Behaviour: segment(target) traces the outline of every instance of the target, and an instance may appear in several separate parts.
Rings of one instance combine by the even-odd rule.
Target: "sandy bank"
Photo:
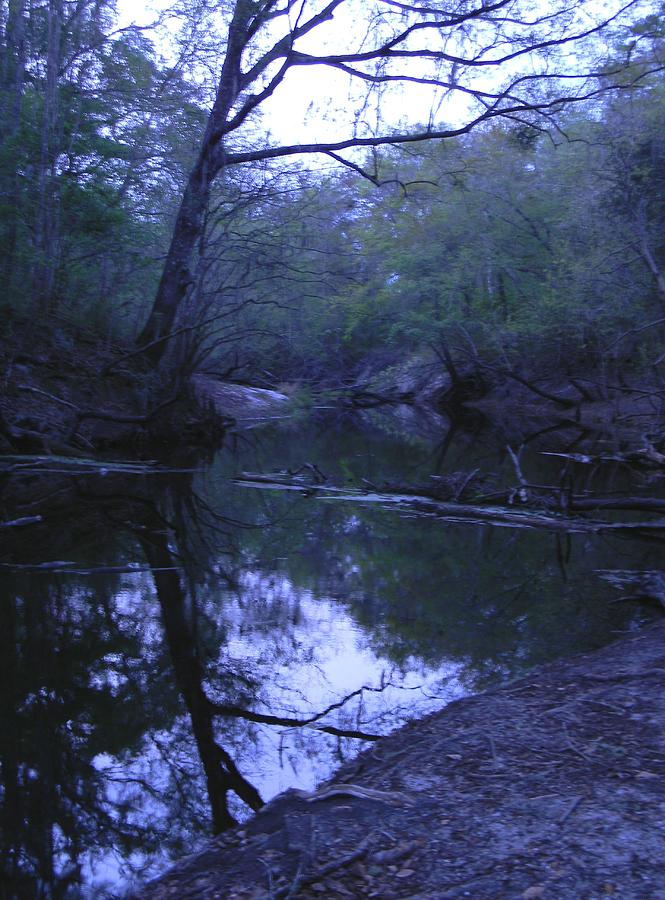
[[[386,738],[339,772],[313,795],[290,791],[270,802],[248,825],[213,840],[204,852],[186,860],[143,890],[142,898],[221,897],[231,900],[293,897],[462,898],[656,898],[665,895],[665,623],[621,639],[605,649],[534,670],[527,677],[457,703]]]

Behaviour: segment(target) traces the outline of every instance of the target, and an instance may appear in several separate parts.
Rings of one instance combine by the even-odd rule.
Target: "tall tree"
[[[168,244],[170,219],[192,163],[192,141],[196,142],[205,124],[198,87],[186,82],[178,65],[166,68],[157,61],[151,42],[136,28],[115,29],[113,0],[16,0],[0,4],[0,272],[4,303],[31,314],[63,313],[118,334],[134,335],[137,329],[135,297],[152,293],[159,274],[159,260]]]
[[[351,0],[235,0],[229,14],[225,53],[216,94],[201,146],[184,192],[157,293],[138,341],[156,364],[161,358],[178,314],[193,284],[198,242],[203,234],[211,188],[216,178],[229,166],[306,154],[322,154],[357,169],[355,158],[340,155],[355,148],[459,137],[483,123],[499,118],[518,119],[540,127],[550,124],[565,104],[594,96],[602,87],[595,38],[639,9],[637,2],[610,5],[610,11],[599,14],[597,5],[587,2],[574,5],[558,0],[539,13],[522,0],[464,0],[424,5],[385,0],[361,4]],[[259,112],[269,107],[272,96],[293,86],[295,76],[322,70],[346,76],[358,94],[358,103],[349,103],[349,119],[339,125],[339,138],[308,143],[281,144],[252,130]],[[429,124],[417,131],[383,125],[379,114],[369,126],[370,97],[407,86],[431,92],[432,108]],[[437,125],[438,107],[451,116],[449,101],[458,99],[463,110],[458,125]]]

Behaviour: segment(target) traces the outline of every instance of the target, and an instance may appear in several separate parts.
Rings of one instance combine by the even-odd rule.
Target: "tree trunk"
[[[196,244],[204,235],[206,215],[212,182],[225,166],[224,137],[228,129],[229,116],[241,90],[241,59],[248,40],[254,5],[250,0],[238,0],[229,29],[226,53],[215,101],[203,138],[200,152],[188,181],[176,220],[160,283],[148,318],[138,338],[139,347],[145,347],[145,355],[156,366],[165,352],[168,337],[173,328],[178,311],[182,305],[194,280],[194,261]]]
[[[10,0],[7,15],[7,22],[4,35],[2,76],[2,91],[4,98],[0,119],[0,140],[5,146],[9,146],[14,142],[19,131],[21,119],[21,109],[26,60],[25,43],[26,18],[25,0]],[[14,272],[16,253],[19,206],[19,178],[15,167],[12,172],[9,168],[3,173],[0,188],[2,195],[6,197],[7,208],[11,211],[4,236],[4,250],[1,274],[5,292],[10,296]]]
[[[196,245],[203,233],[206,214],[212,181],[216,173],[206,160],[208,147],[204,146],[199,159],[190,176],[175,223],[171,242],[154,302],[148,319],[138,338],[139,346],[146,346],[146,356],[155,364],[159,362],[166,348],[163,339],[172,331],[178,310],[183,302],[193,281],[193,261]]]
[[[648,267],[653,277],[660,294],[665,298],[665,278],[650,249],[646,240],[643,240],[640,245],[640,252]]]
[[[35,231],[36,258],[33,279],[34,294],[44,309],[49,309],[52,304],[58,253],[59,235],[56,163],[59,151],[58,130],[59,121],[58,108],[58,78],[60,65],[63,12],[60,0],[50,0],[48,7],[47,57],[39,169],[39,197]]]

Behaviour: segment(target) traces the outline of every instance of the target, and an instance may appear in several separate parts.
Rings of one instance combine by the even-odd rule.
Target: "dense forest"
[[[278,41],[260,57],[250,53],[256,35],[293,9],[291,4],[237,4],[227,13],[204,5],[180,10],[167,61],[159,28],[119,27],[114,3],[97,0],[11,0],[1,6],[0,87],[0,214],[4,364],[6,380],[39,357],[40,341],[58,349],[57,358],[106,374],[133,365],[134,414],[178,392],[194,371],[268,387],[289,384],[335,387],[363,383],[412,362],[425,361],[456,377],[473,369],[477,393],[507,375],[535,384],[542,378],[572,379],[583,397],[630,377],[661,380],[665,354],[665,83],[662,69],[663,23],[659,10],[630,7],[631,22],[608,19],[588,29],[596,43],[571,59],[571,47],[589,36],[558,7],[534,22],[517,18],[508,34],[506,1],[477,9],[464,2],[452,11],[403,9],[400,16],[420,15],[388,43],[379,25],[373,51],[326,57],[327,64],[356,75],[367,58],[375,67],[365,80],[421,80],[434,89],[469,94],[482,112],[466,111],[462,122],[378,126],[370,133],[357,110],[353,138],[311,145],[271,146],[269,121],[251,119],[293,66],[312,61],[291,47],[340,7],[339,1],[288,27],[291,50]],[[507,43],[492,64],[500,69],[527,52],[531,75],[509,68],[507,85],[492,93],[463,78]],[[418,27],[457,35],[459,53],[408,49],[405,35]],[[426,65],[428,51],[439,64],[436,75],[378,75],[402,46]],[[32,433],[9,404],[0,419],[4,441],[17,446]],[[549,59],[553,45],[569,54],[559,71]],[[276,74],[265,74],[281,53],[286,60]],[[379,101],[366,102],[366,117],[380,113]],[[486,41],[474,56],[461,42]],[[216,100],[217,61],[226,43]],[[54,404],[73,404],[54,391]],[[229,89],[234,64],[239,86]]]
[[[284,788],[313,786],[378,735],[467,693],[568,653],[590,651],[663,613],[665,436],[665,3],[652,0],[161,0],[154,19],[125,0],[0,0],[0,570],[6,595],[0,607],[0,897],[115,897],[256,811]],[[632,737],[633,770],[615,750],[614,731],[648,734],[637,705],[620,702],[608,732],[577,732],[579,713],[556,722],[559,757],[591,762],[622,794],[631,824],[636,810],[657,838],[661,808],[643,797],[660,771]],[[540,782],[520,795],[548,801],[542,827],[571,830],[580,803],[585,813],[594,784],[561,790]],[[499,768],[516,786],[503,735],[495,744],[483,712],[484,779],[494,791]],[[536,746],[531,701],[522,728],[539,776],[551,777],[553,731]],[[593,840],[637,878],[643,840]],[[645,670],[650,688],[621,667],[619,685],[651,700],[664,672],[659,659]],[[515,871],[560,832],[549,830],[516,856]],[[296,896],[299,875],[274,889],[270,897]],[[538,874],[519,895],[542,896]],[[465,822],[475,860],[479,831]],[[662,876],[654,837],[653,879]]]

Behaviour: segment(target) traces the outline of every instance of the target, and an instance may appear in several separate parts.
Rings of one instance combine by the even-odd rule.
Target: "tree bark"
[[[2,86],[5,98],[0,119],[0,141],[8,146],[15,140],[19,130],[21,117],[21,109],[26,61],[25,40],[26,20],[25,0],[9,0],[3,47]],[[2,268],[2,281],[5,292],[11,296],[11,292],[16,254],[19,200],[19,178],[16,170],[2,174],[1,193],[7,197],[7,207],[12,210],[4,237],[4,248]]]
[[[665,300],[665,278],[650,249],[646,240],[643,240],[640,245],[640,252],[648,267],[653,277],[659,292]]]
[[[212,179],[204,157],[205,148],[190,176],[175,223],[171,242],[152,309],[138,339],[139,346],[149,346],[145,355],[155,364],[159,362],[166,348],[166,342],[153,343],[173,330],[177,313],[187,294],[190,285],[193,281],[193,268],[192,264],[196,246],[203,232]]]
[[[241,90],[241,58],[249,38],[253,3],[249,0],[238,0],[229,29],[227,49],[214,105],[208,121],[198,158],[190,175],[175,222],[171,242],[152,309],[138,339],[139,346],[147,346],[145,355],[155,365],[160,361],[167,347],[167,341],[160,340],[172,331],[179,311],[194,279],[195,250],[198,242],[203,238],[211,186],[226,162],[223,141],[228,128],[228,118]]]
[[[39,198],[35,229],[36,258],[33,279],[34,294],[44,309],[49,309],[53,300],[53,296],[58,253],[59,235],[57,183],[55,167],[59,150],[57,137],[58,125],[58,79],[60,66],[63,13],[61,0],[49,0],[48,16],[46,78],[43,105],[39,170]]]

